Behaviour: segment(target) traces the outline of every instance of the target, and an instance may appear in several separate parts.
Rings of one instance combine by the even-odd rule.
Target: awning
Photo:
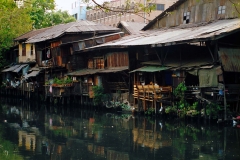
[[[128,66],[123,66],[125,67],[117,67],[105,69],[98,72],[99,73],[114,73],[126,70],[128,70]]]
[[[18,68],[20,65],[13,65],[15,66],[11,66],[11,67],[4,70],[1,71],[3,72],[7,72],[12,71]]]
[[[169,69],[169,67],[157,66],[146,66],[139,68],[129,72],[130,73],[139,71],[137,72],[154,72],[161,71]]]
[[[26,79],[30,77],[34,77],[38,75],[40,71],[32,71],[32,72],[24,76]]]
[[[19,67],[12,71],[12,72],[16,72],[17,73],[24,67],[28,65],[29,64],[23,64],[25,65],[20,65],[20,67]]]
[[[103,69],[84,69],[69,73],[67,75],[73,76],[77,76],[90,75],[98,73],[114,73],[119,72],[125,70],[126,70],[129,68],[126,66],[122,67],[118,67]]]
[[[100,69],[84,69],[80,70],[73,72],[67,74],[67,75],[74,76],[78,76],[89,75],[97,73]]]

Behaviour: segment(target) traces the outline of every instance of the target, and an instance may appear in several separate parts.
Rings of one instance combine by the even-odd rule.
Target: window
[[[164,11],[164,4],[156,4],[156,10]]]
[[[104,67],[104,62],[103,58],[94,58],[94,68],[97,69],[103,69]]]
[[[31,44],[31,55],[33,55],[33,44]]]
[[[157,10],[164,11],[165,5],[163,4],[158,4],[150,3],[149,6],[155,5],[157,7],[155,9]]]
[[[219,6],[218,9],[218,14],[225,14],[226,6]]]
[[[73,15],[76,20],[78,19],[77,13]]]
[[[88,62],[88,68],[91,69],[103,69],[104,67],[104,59],[102,58],[95,58],[93,59],[89,59]]]
[[[22,56],[26,56],[26,44],[24,43],[22,43]]]
[[[93,59],[89,59],[88,62],[88,69],[93,69]]]
[[[184,12],[183,17],[183,22],[184,24],[188,24],[190,20],[190,12]]]

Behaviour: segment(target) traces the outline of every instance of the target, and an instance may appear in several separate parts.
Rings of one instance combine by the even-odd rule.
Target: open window
[[[188,24],[190,21],[190,12],[184,12],[183,17],[183,24]]]
[[[218,9],[218,14],[220,15],[221,14],[225,14],[226,8],[226,6],[219,6]]]

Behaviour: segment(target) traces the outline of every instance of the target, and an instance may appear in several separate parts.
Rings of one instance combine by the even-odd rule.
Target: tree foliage
[[[120,15],[120,16],[126,13],[129,13],[137,15],[141,17],[143,17],[142,13],[150,14],[152,11],[156,10],[156,4],[155,0],[146,0],[145,2],[140,0],[140,1],[133,2],[130,0],[125,0],[125,2],[119,7],[113,6],[107,1],[106,1],[101,4],[99,3],[95,0],[83,0],[87,5],[87,9],[100,10],[106,13],[111,12]]]
[[[28,10],[30,17],[33,22],[33,25],[32,25],[34,29],[38,29],[47,27],[63,23],[66,23],[75,21],[75,19],[70,15],[69,15],[67,11],[60,11],[62,10],[55,11],[55,1],[53,0],[26,0],[24,4],[24,7]]]
[[[44,21],[42,21],[42,24],[41,24],[43,28],[59,24],[73,22],[77,20],[73,17],[69,15],[67,11],[63,11],[59,10],[58,11],[48,12],[45,14]]]
[[[4,64],[4,57],[3,53],[10,48],[13,44],[13,39],[18,36],[30,30],[31,28],[31,20],[28,14],[27,10],[26,10],[23,8],[18,8],[15,3],[11,0],[0,0],[0,67],[1,67],[6,64]]]
[[[0,0],[0,69],[4,66],[6,62],[4,56],[4,55],[10,48],[13,44],[13,39],[33,29],[38,29],[47,27],[55,25],[62,23],[66,23],[71,22],[76,20],[65,11],[55,11],[55,5],[54,0],[25,0],[23,6],[19,7],[14,3],[14,0]]]

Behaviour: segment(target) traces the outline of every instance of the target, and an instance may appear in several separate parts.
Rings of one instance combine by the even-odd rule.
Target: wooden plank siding
[[[116,67],[127,66],[129,65],[129,61],[127,52],[123,52],[121,53],[111,53],[107,54],[107,67]]]
[[[199,0],[201,1],[193,0],[188,0],[179,6],[173,11],[169,13],[165,16],[157,20],[150,28],[151,29],[162,28],[167,27],[167,28],[171,27],[175,27],[181,25],[183,25],[183,16],[184,12],[190,12],[190,19],[189,24],[207,22],[216,20],[221,19],[238,18],[239,14],[236,10],[235,6],[229,1],[227,0]],[[218,7],[221,6],[226,6],[225,14],[218,14]],[[232,0],[232,2],[236,4],[239,3],[239,0]],[[238,4],[237,6],[236,6],[240,11],[240,7]]]

